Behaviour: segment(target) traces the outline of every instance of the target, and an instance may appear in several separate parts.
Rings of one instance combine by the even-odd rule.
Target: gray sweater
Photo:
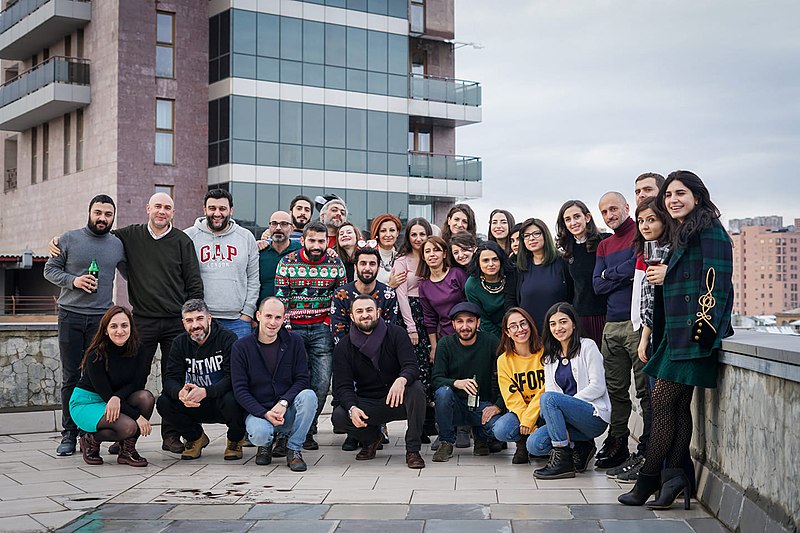
[[[122,243],[117,237],[110,233],[100,236],[94,234],[86,227],[69,231],[57,238],[61,254],[48,260],[44,268],[44,278],[62,289],[58,300],[59,308],[85,315],[101,315],[113,305],[113,284],[115,272],[118,268],[123,275],[127,275],[126,259]],[[76,289],[73,284],[76,278],[87,274],[89,265],[93,259],[97,262],[99,269],[98,287],[96,293],[88,293],[81,289]]]

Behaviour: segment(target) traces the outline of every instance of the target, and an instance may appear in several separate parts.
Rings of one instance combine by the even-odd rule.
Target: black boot
[[[628,447],[628,437],[616,437],[616,446],[612,449],[612,453],[603,458],[600,458],[598,453],[598,459],[595,464],[596,468],[601,469],[606,469],[615,467],[621,465],[630,455]]]
[[[528,435],[523,435],[516,443],[516,449],[514,454],[512,458],[512,464],[529,464],[529,458],[528,454],[527,445]]]
[[[596,452],[596,448],[593,441],[575,441],[574,444],[573,454],[576,472],[583,473],[587,468],[589,463]]]
[[[614,453],[616,451],[617,439],[609,434],[603,443],[599,451],[597,452],[596,457],[598,460],[603,459]]]
[[[660,483],[658,474],[645,474],[640,472],[636,483],[631,491],[618,497],[618,501],[625,505],[636,506],[640,506],[644,505],[648,498],[659,490]]]
[[[551,453],[550,459],[547,465],[543,468],[534,471],[534,476],[539,479],[550,479],[575,478],[575,468],[572,449],[568,447],[554,447]]]
[[[690,510],[691,485],[682,468],[671,468],[661,471],[661,488],[658,497],[654,500],[646,504],[649,509],[662,510],[669,509],[680,494],[683,493],[684,501],[684,509]],[[641,471],[639,475],[641,477]]]

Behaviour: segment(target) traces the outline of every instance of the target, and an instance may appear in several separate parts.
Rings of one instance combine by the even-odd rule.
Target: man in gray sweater
[[[62,440],[56,452],[61,456],[70,456],[75,451],[78,428],[70,416],[69,403],[72,392],[80,377],[80,363],[84,353],[97,330],[101,317],[112,304],[114,275],[117,268],[126,276],[126,260],[122,242],[110,232],[115,216],[115,205],[113,199],[106,195],[97,195],[90,201],[88,224],[84,227],[66,232],[58,238],[61,254],[49,259],[44,268],[44,278],[61,288],[59,299],[58,334],[62,374],[61,401],[62,407]],[[98,268],[97,278],[88,272],[93,262]]]

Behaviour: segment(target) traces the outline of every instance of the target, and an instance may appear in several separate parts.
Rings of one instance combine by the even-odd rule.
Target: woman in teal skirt
[[[105,313],[81,363],[82,375],[70,399],[70,413],[79,428],[86,433],[80,438],[83,460],[90,465],[104,464],[100,454],[100,443],[104,441],[120,442],[120,449],[117,459],[118,463],[138,467],[147,466],[147,461],[138,454],[135,447],[138,437],[150,435],[151,431],[149,420],[153,412],[155,400],[152,394],[144,388],[149,370],[146,366],[147,359],[138,340],[130,311],[125,307],[113,306]]]

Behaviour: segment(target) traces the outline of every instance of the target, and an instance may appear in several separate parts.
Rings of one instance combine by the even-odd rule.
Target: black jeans
[[[421,438],[426,411],[427,400],[423,386],[419,381],[415,381],[406,387],[402,405],[394,408],[387,406],[385,398],[376,399],[359,397],[357,405],[369,417],[365,428],[356,428],[350,419],[349,414],[341,405],[334,409],[331,420],[335,429],[345,431],[364,445],[373,444],[380,436],[380,425],[396,420],[408,420],[408,426],[405,436],[406,452],[419,452],[421,448]]]
[[[80,364],[85,352],[97,330],[102,315],[85,315],[59,308],[58,317],[58,336],[62,377],[61,395],[63,436],[69,433],[74,435],[78,434],[78,429],[71,417],[69,410],[69,403],[73,390],[81,376]]]
[[[179,400],[171,398],[163,394],[158,397],[157,408],[162,418],[162,422],[168,422],[186,441],[193,441],[199,438],[203,432],[201,423],[223,423],[228,427],[227,438],[236,443],[245,437],[245,419],[246,413],[236,401],[233,392],[229,391],[221,397],[215,398],[206,398],[202,400],[199,407],[193,408],[188,408]]]

